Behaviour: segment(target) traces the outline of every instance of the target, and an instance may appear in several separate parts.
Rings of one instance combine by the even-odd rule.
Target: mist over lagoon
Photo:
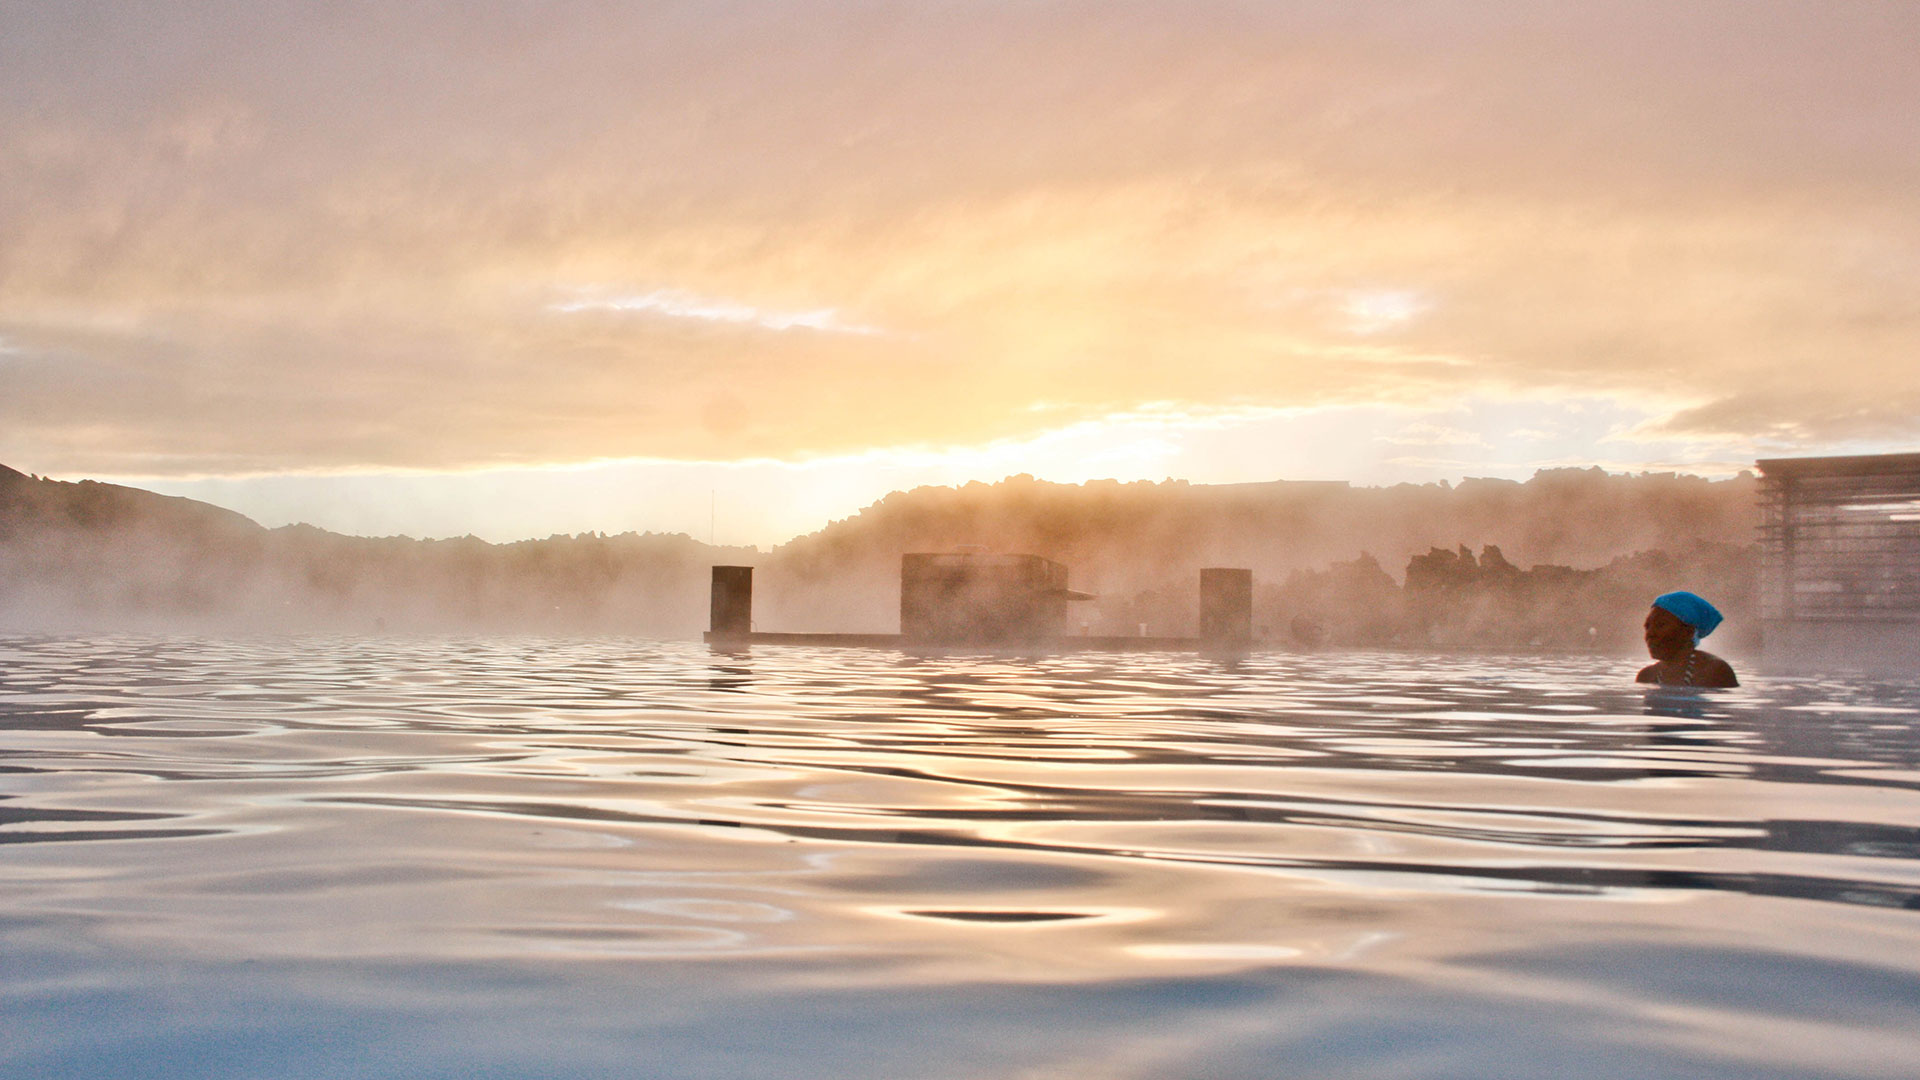
[[[1017,479],[895,494],[851,520],[772,551],[715,549],[684,536],[578,536],[507,545],[267,530],[218,507],[107,485],[0,474],[0,859],[13,886],[0,904],[8,1069],[28,1076],[1270,1076],[1279,1059],[1310,1075],[1890,1076],[1919,1050],[1920,683],[1855,676],[1744,675],[1736,691],[1634,686],[1631,644],[1650,589],[1692,573],[1721,587],[1729,611],[1751,619],[1753,544],[1724,541],[1752,528],[1752,479],[1542,473],[1531,481],[1356,490],[1343,485],[1052,485]],[[988,539],[1076,559],[1088,579],[1127,584],[1087,603],[1192,633],[1193,590],[1174,578],[1196,564],[1263,548],[1285,558],[1346,552],[1422,529],[1502,529],[1477,551],[1428,543],[1396,581],[1369,552],[1295,569],[1254,589],[1252,614],[1267,624],[1237,651],[1157,653],[1117,646],[823,648],[689,642],[713,558],[752,559],[781,618],[880,621],[900,606],[902,548]],[[1613,555],[1603,566],[1515,565],[1507,550],[1600,558],[1650,536],[1686,538],[1682,549]]]
[[[113,485],[51,481],[6,470],[0,477],[0,626],[23,628],[485,632],[561,631],[694,638],[707,627],[710,565],[757,565],[756,618],[761,629],[886,633],[898,629],[902,553],[966,549],[1038,555],[1066,566],[1069,586],[1091,599],[1075,606],[1067,628],[1072,634],[1192,636],[1197,615],[1196,573],[1204,566],[1246,566],[1254,576],[1252,635],[1265,644],[1639,652],[1638,625],[1649,598],[1685,582],[1713,591],[1735,622],[1723,640],[1755,642],[1756,488],[1750,472],[1728,480],[1568,469],[1543,471],[1524,483],[1492,479],[1374,489],[1327,482],[1216,485],[1098,482],[1065,486],[1017,476],[998,483],[896,491],[854,516],[770,549],[716,547],[682,534],[585,534],[511,543],[342,536],[303,525],[266,530],[229,510]],[[1321,628],[1307,642],[1292,632],[1298,623]]]

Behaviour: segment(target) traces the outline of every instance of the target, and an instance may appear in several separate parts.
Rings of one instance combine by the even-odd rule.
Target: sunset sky
[[[1558,464],[1728,475],[1761,456],[1913,450],[1920,431],[1920,3],[947,3],[152,3],[0,2],[0,464],[62,479],[104,478],[221,503],[273,526],[300,519],[349,532],[519,539],[558,532],[681,531],[723,543],[776,543],[911,485],[1006,477],[1390,482],[1512,475]]]

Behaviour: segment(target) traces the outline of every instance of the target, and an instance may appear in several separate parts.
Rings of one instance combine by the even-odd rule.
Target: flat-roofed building
[[[1920,453],[1761,460],[1761,550],[1760,600],[1766,667],[1778,670],[1834,668],[1908,672],[1920,670]]]

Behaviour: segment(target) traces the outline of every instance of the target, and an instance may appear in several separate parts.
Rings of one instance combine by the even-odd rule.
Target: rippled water
[[[537,1077],[1061,1077],[1914,1076],[1920,1066],[1920,687],[1758,679],[1740,691],[1687,696],[1632,688],[1632,661],[1387,655],[1204,657],[1155,655],[937,656],[780,646],[728,654],[689,644],[598,639],[185,640],[0,638],[0,1074],[10,1076]]]

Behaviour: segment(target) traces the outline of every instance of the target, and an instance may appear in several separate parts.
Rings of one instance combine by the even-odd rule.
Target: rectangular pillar
[[[1200,609],[1199,636],[1203,645],[1244,644],[1251,641],[1252,593],[1252,570],[1237,568],[1203,568],[1200,572]]]
[[[752,567],[714,565],[712,569],[710,620],[710,633],[714,636],[746,638],[751,632],[752,620]]]

